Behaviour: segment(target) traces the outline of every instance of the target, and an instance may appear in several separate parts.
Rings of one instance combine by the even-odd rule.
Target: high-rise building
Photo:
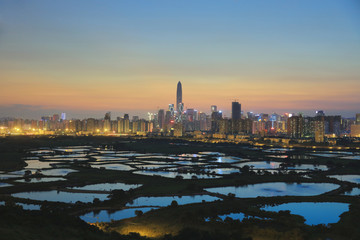
[[[338,136],[340,135],[341,131],[341,116],[339,115],[335,116],[326,116],[324,117],[325,121],[325,134],[334,134]]]
[[[168,129],[168,127],[171,122],[172,118],[171,111],[166,111],[164,121],[164,125],[163,129],[166,129],[164,128]]]
[[[199,113],[200,129],[202,131],[206,131],[208,130],[207,125],[207,117],[205,113],[201,112]]]
[[[166,126],[164,126],[165,124],[165,114],[164,109],[160,109],[158,113],[158,120],[159,128],[162,129]]]
[[[135,134],[139,131],[139,122],[137,121],[133,121],[132,124],[132,133]]]
[[[172,118],[174,115],[175,109],[174,108],[174,104],[169,104],[169,109],[168,110],[170,111]]]
[[[177,123],[175,124],[173,130],[174,128],[173,135],[175,137],[181,137],[183,134],[183,125],[181,123]]]
[[[118,118],[117,121],[117,126],[118,124],[117,131],[119,133],[124,133],[124,119],[122,118]]]
[[[66,120],[66,113],[61,113],[61,120],[64,121]]]
[[[299,116],[293,116],[288,119],[287,125],[287,129],[289,137],[294,138],[301,138],[303,135],[303,119],[301,115]]]
[[[124,133],[127,133],[125,134],[129,133],[130,129],[130,123],[129,118],[124,118]]]
[[[324,142],[325,131],[325,127],[324,120],[323,118],[321,119],[316,120],[318,121],[314,121],[314,132],[315,142],[320,143]]]
[[[351,125],[351,137],[360,137],[360,125]]]
[[[142,132],[143,134],[146,130],[146,121],[143,119],[142,119],[138,121],[139,125],[138,127],[138,131]]]
[[[356,125],[360,125],[360,113],[357,113],[356,116]]]
[[[133,122],[139,121],[139,116],[133,116],[132,119]]]
[[[216,112],[217,112],[217,106],[216,105],[212,105],[211,108],[211,113]]]
[[[105,115],[104,120],[111,120],[111,112],[107,112]]]
[[[241,104],[235,101],[236,102],[232,102],[232,118],[233,120],[237,120],[241,119]]]
[[[87,132],[92,133],[96,132],[95,131],[95,119],[93,118],[89,118],[88,120],[87,118],[86,128]]]
[[[54,114],[52,118],[53,121],[59,121],[60,120],[60,116],[58,114]]]
[[[105,115],[104,120],[104,126],[103,130],[104,132],[108,132],[111,131],[111,112],[107,112]]]
[[[176,102],[176,109],[178,112],[182,112],[180,111],[179,110],[180,105],[182,102],[182,85],[180,81],[179,81],[177,85],[177,89]]]
[[[320,110],[316,111],[316,116],[325,116],[325,114],[323,110]]]
[[[214,134],[214,132],[218,132],[219,130],[219,122],[222,118],[222,112],[220,111],[216,111],[211,114],[211,130]]]

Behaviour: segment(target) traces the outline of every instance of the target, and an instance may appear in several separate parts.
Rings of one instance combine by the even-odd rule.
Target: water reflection
[[[356,183],[360,183],[360,175],[328,175],[328,177],[333,178],[335,178],[341,181],[346,181]]]
[[[238,162],[244,159],[237,157],[225,156],[227,157],[217,157],[215,162],[220,163],[233,163]]]
[[[87,190],[91,191],[92,190],[99,191],[103,191],[122,190],[127,191],[131,189],[137,188],[143,185],[139,184],[134,184],[116,183],[101,183],[99,184],[94,184],[88,185],[81,187],[72,187],[72,189],[79,190]]]
[[[103,168],[109,170],[115,170],[126,171],[133,170],[136,168],[133,168],[127,165],[121,164],[99,164],[95,165],[92,165],[93,168]]]
[[[47,182],[60,181],[64,181],[67,179],[63,178],[55,178],[43,177],[41,178],[28,178],[24,179],[16,180],[16,182],[21,182],[32,183]]]
[[[236,168],[212,168],[210,169],[204,169],[207,171],[211,173],[219,174],[220,175],[225,175],[235,173],[240,173],[240,170]]]
[[[190,179],[197,178],[202,179],[219,178],[219,176],[208,175],[204,174],[186,173],[171,172],[165,171],[152,171],[143,170],[139,171],[136,171],[132,173],[138,174],[150,176],[159,176],[169,178],[174,178],[178,177],[184,179]]]
[[[144,207],[142,208],[133,208],[120,210],[116,211],[112,211],[102,210],[98,212],[91,212],[84,215],[80,216],[81,219],[89,223],[102,222],[109,222],[113,220],[115,221],[129,218],[133,217],[137,216],[136,215],[135,211],[141,211],[145,213],[153,209],[157,209],[158,208],[150,207]]]
[[[41,206],[42,205],[32,204],[18,203],[16,204],[20,206],[25,210],[40,210]]]
[[[235,194],[236,197],[243,198],[254,198],[260,196],[264,197],[283,196],[307,196],[318,195],[326,192],[331,191],[339,187],[340,186],[336,184],[324,183],[292,183],[292,184],[280,182],[273,182],[269,183],[264,183],[244,186],[236,187],[232,186],[228,187],[208,188],[204,189],[210,192],[217,193],[227,195],[230,193]]]
[[[87,203],[89,202],[93,202],[94,198],[97,198],[102,201],[107,199],[109,195],[105,194],[85,193],[75,193],[59,191],[54,190],[52,191],[44,191],[24,192],[12,194],[13,197],[42,201],[52,201],[57,202],[74,203],[78,201]]]
[[[27,165],[25,168],[26,169],[39,169],[52,168],[52,166],[50,166],[54,163],[49,162],[45,162],[37,160],[27,160],[29,161],[25,161]]]
[[[69,169],[46,169],[48,170],[43,170],[40,172],[44,175],[55,176],[64,176],[70,173],[74,172],[78,172],[77,170]]]
[[[4,183],[0,182],[0,187],[7,187],[14,186],[12,184]]]
[[[208,201],[206,202],[218,200],[219,198],[207,195],[196,195],[194,196],[176,196],[156,197],[140,197],[132,201],[131,203],[127,203],[126,206],[157,206],[162,207],[169,206],[174,200],[180,205],[195,203],[198,203],[204,201]]]
[[[270,211],[276,211],[276,212],[280,211],[289,210],[293,214],[300,215],[304,217],[306,221],[305,222],[306,224],[311,225],[325,224],[334,223],[338,222],[340,218],[339,216],[344,212],[349,211],[349,204],[345,203],[325,202],[321,203],[309,202],[302,202],[300,203],[289,203],[283,204],[276,206],[267,206],[261,209],[263,210]]]
[[[347,192],[345,192],[345,195],[354,196],[359,196],[360,194],[360,188],[353,188],[351,191]]]
[[[268,161],[253,161],[251,162],[247,162],[235,164],[231,164],[236,167],[240,167],[240,168],[245,166],[246,165],[250,167],[252,167],[258,169],[278,169],[282,163],[280,162]]]

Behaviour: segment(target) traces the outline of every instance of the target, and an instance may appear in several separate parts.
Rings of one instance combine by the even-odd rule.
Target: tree
[[[138,218],[139,217],[143,215],[143,211],[139,210],[135,210],[135,214]]]
[[[177,201],[175,200],[172,201],[170,206],[173,207],[177,207],[178,205]]]

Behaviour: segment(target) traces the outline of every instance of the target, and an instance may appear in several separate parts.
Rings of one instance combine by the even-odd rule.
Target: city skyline
[[[324,110],[319,110],[308,112],[295,112],[291,111],[276,113],[278,112],[254,112],[250,111],[246,112],[241,110],[241,104],[235,98],[231,103],[231,111],[226,111],[219,109],[217,105],[211,105],[208,111],[197,110],[193,108],[187,108],[183,109],[184,105],[182,98],[182,85],[180,81],[178,81],[176,89],[176,105],[171,102],[168,106],[169,109],[163,108],[159,108],[154,112],[147,111],[147,113],[141,113],[137,112],[133,113],[130,109],[130,115],[143,119],[147,119],[151,113],[151,115],[156,114],[161,111],[164,116],[166,111],[170,110],[173,115],[173,117],[177,117],[177,121],[181,121],[181,114],[178,113],[181,108],[184,114],[189,110],[194,111],[194,109],[196,113],[203,113],[211,115],[215,111],[219,111],[224,118],[238,119],[242,116],[246,118],[249,112],[252,115],[271,114],[282,115],[293,114],[298,115],[311,116],[318,115],[318,111],[319,111],[325,114]],[[68,119],[84,119],[88,118],[103,119],[103,112],[90,111],[82,115],[78,113],[70,113],[70,118],[66,118]],[[26,117],[26,110],[25,110],[28,106],[18,105],[17,107],[23,108],[21,112],[22,112],[22,116],[11,116],[10,114],[6,115],[8,113],[4,112],[3,113],[4,116],[0,116],[0,118],[16,118],[35,119],[39,119],[40,115],[35,117]],[[42,117],[57,115],[61,112],[61,118],[65,119],[63,116],[66,116],[66,112],[62,111],[51,110],[43,109],[45,112],[41,116]],[[128,115],[129,111],[127,112],[116,112],[112,115],[116,117],[120,117],[123,115]],[[109,116],[111,116],[111,111],[107,111],[104,117],[110,119]],[[338,112],[333,113],[328,111],[326,114],[335,115],[343,115]],[[348,118],[354,118],[355,116],[342,116]],[[33,113],[38,115],[38,112]],[[355,112],[356,116],[359,114]]]
[[[110,1],[100,6],[93,1],[72,1],[52,2],[33,0],[29,1],[0,1],[0,117],[38,118],[43,115],[65,112],[73,118],[100,117],[108,110],[119,117],[126,113],[145,117],[148,112],[156,112],[175,102],[174,83],[181,81],[185,108],[191,108],[208,113],[211,105],[217,105],[227,116],[231,117],[231,102],[237,99],[245,112],[269,113],[302,112],[307,115],[314,115],[316,110],[323,110],[330,115],[338,114],[347,117],[353,117],[359,111],[360,97],[358,93],[360,86],[360,5],[355,1],[328,1],[324,4],[311,1],[294,1],[290,3],[281,1],[198,1],[194,2],[142,1]]]

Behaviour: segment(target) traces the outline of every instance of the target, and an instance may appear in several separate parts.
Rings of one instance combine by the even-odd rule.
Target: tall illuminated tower
[[[177,90],[176,105],[176,109],[178,112],[182,112],[178,110],[180,109],[179,108],[182,102],[182,86],[180,80],[177,85]]]
[[[177,89],[176,104],[176,112],[177,110],[176,120],[177,122],[181,122],[182,120],[182,114],[184,109],[184,105],[182,101],[182,86],[180,80],[177,85]]]

